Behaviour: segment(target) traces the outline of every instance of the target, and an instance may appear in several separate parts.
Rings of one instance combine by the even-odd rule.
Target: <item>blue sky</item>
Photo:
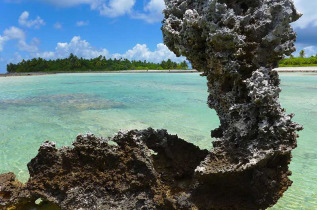
[[[17,62],[39,56],[48,59],[67,57],[71,52],[81,57],[90,58],[102,55],[109,57],[122,57],[130,59],[145,60],[157,62],[170,58],[175,61],[181,61],[185,58],[177,58],[163,43],[161,29],[162,11],[164,7],[164,0],[0,0],[0,73],[6,72],[6,64],[10,62]],[[296,55],[300,49],[305,49],[307,56],[316,55],[317,45],[317,11],[317,1],[307,0],[295,0],[296,7],[305,15],[293,26],[298,34]]]

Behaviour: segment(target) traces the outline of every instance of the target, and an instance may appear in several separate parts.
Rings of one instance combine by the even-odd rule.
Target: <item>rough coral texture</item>
[[[165,43],[177,56],[186,56],[195,68],[203,73],[208,79],[208,103],[209,107],[216,110],[221,122],[220,127],[212,131],[212,137],[218,138],[213,144],[213,149],[196,171],[205,187],[212,195],[201,202],[209,207],[230,208],[230,207],[246,209],[265,208],[276,203],[290,185],[288,165],[291,159],[291,152],[297,145],[297,132],[303,128],[292,121],[293,115],[286,115],[278,100],[281,90],[279,86],[280,82],[278,74],[272,69],[277,67],[279,60],[285,55],[289,55],[295,50],[294,45],[296,35],[290,24],[300,17],[291,0],[165,0],[167,7],[162,29]],[[253,198],[248,201],[247,196]]]
[[[31,179],[25,184],[18,182],[12,173],[0,175],[0,208],[5,209],[9,208],[26,209],[40,197],[43,201],[40,205],[50,204],[50,208],[73,209],[244,209],[248,210],[264,209],[274,205],[292,183],[288,166],[291,160],[291,152],[296,146],[297,131],[303,129],[292,121],[293,115],[287,115],[280,105],[278,99],[280,91],[278,74],[272,70],[284,55],[290,55],[294,50],[294,43],[296,36],[289,24],[301,16],[295,9],[292,1],[288,0],[166,0],[167,7],[162,29],[166,45],[178,55],[186,56],[191,62],[193,66],[207,76],[209,96],[208,105],[217,111],[221,125],[211,133],[217,140],[213,142],[213,148],[210,152],[203,150],[173,135],[169,135],[165,130],[121,131],[112,138],[106,139],[98,138],[91,134],[79,135],[71,147],[57,148],[54,143],[48,141],[41,145],[38,155],[28,164]]]
[[[188,194],[194,179],[194,172],[196,167],[208,154],[208,150],[201,150],[196,146],[181,139],[174,135],[170,135],[164,130],[157,130],[150,129],[141,131],[121,131],[112,138],[104,139],[95,137],[93,134],[79,135],[74,142],[72,147],[65,147],[58,149],[54,143],[47,141],[41,145],[38,154],[28,165],[30,178],[25,185],[16,181],[13,173],[0,175],[0,209],[6,209],[12,207],[19,209],[26,209],[30,204],[40,198],[44,201],[55,205],[55,208],[68,209],[168,209],[191,208],[195,205],[188,200]]]
[[[0,207],[13,208],[26,205],[29,201],[30,196],[29,196],[28,192],[23,190],[24,186],[23,183],[22,183],[17,180],[16,181],[16,176],[12,173],[8,173],[4,174],[0,174]]]

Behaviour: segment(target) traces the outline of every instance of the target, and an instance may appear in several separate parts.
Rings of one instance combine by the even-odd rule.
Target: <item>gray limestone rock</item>
[[[297,36],[289,24],[295,21],[301,16],[294,7],[293,1],[288,0],[165,0],[167,5],[162,29],[164,37],[164,43],[178,56],[186,56],[195,68],[208,78],[208,104],[210,108],[215,109],[220,119],[221,124],[219,128],[212,131],[212,137],[218,138],[213,143],[214,148],[207,157],[196,170],[197,176],[214,187],[223,188],[224,185],[233,185],[239,179],[241,184],[239,192],[254,197],[254,203],[253,207],[246,203],[240,207],[245,208],[267,207],[275,203],[292,182],[286,177],[291,174],[288,170],[288,165],[291,158],[291,152],[297,145],[297,132],[303,128],[292,121],[293,114],[287,115],[278,100],[281,90],[279,86],[280,82],[278,74],[272,69],[277,67],[279,60],[295,51],[294,43]],[[232,206],[237,200],[242,199],[242,195],[233,195],[231,189],[224,190],[222,195],[232,195],[233,199]],[[217,197],[211,197],[211,206],[220,201]]]

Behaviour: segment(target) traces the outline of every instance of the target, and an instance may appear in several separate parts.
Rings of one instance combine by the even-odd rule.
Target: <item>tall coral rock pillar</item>
[[[281,91],[279,87],[280,81],[277,72],[271,69],[277,67],[279,60],[295,51],[294,44],[297,37],[289,23],[296,21],[300,16],[291,0],[165,0],[167,6],[162,28],[165,44],[177,55],[186,56],[195,68],[208,78],[208,103],[209,107],[216,110],[221,122],[220,127],[212,131],[212,137],[218,138],[214,143],[212,151],[196,170],[196,175],[201,182],[201,190],[197,189],[197,192],[209,191],[208,196],[197,196],[198,203],[204,203],[204,207],[235,208],[256,209],[269,207],[277,201],[292,183],[288,178],[291,173],[288,169],[288,165],[291,159],[291,152],[297,145],[295,133],[303,128],[292,121],[293,115],[287,115],[278,100]]]

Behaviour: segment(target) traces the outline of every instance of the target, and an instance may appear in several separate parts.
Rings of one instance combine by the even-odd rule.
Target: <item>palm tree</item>
[[[301,50],[299,54],[300,56],[300,57],[304,58],[305,56],[305,51],[303,50]]]

